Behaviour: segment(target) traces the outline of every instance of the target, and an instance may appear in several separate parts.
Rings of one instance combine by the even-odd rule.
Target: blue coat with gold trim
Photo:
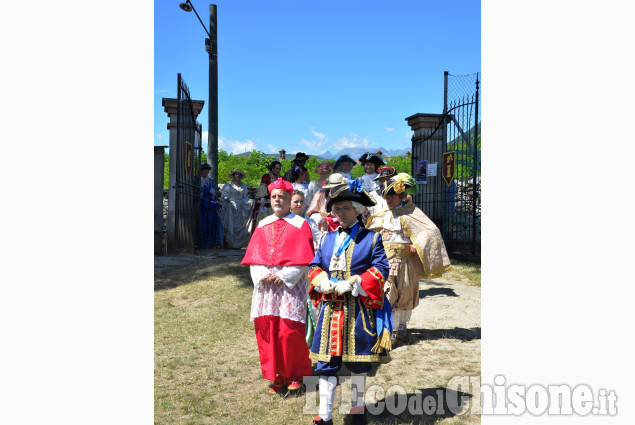
[[[343,362],[384,362],[391,359],[385,347],[386,336],[390,340],[390,335],[383,335],[381,328],[379,337],[377,331],[377,313],[384,305],[384,284],[389,272],[389,264],[385,253],[380,234],[366,229],[361,229],[345,251],[346,268],[344,272],[331,273],[329,267],[338,233],[334,231],[326,234],[309,268],[310,289],[309,294],[315,305],[320,304],[319,314],[310,354],[311,360],[329,362],[332,356],[342,356]],[[353,296],[350,292],[343,295],[333,294],[323,294],[315,291],[314,287],[320,280],[334,278],[345,280],[354,278],[360,276],[361,286],[368,295]],[[383,336],[384,344],[379,344]]]

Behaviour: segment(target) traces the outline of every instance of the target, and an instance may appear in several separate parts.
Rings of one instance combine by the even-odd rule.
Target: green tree
[[[481,143],[480,122],[476,132],[474,126],[468,133],[470,146],[466,143],[462,136],[460,136],[448,143],[447,148],[448,151],[457,151],[455,166],[455,179],[464,179],[473,177],[473,168],[474,158],[473,151],[469,148],[474,146],[474,135],[477,134],[476,139],[476,148],[479,155],[477,162],[477,176],[481,176],[480,161]]]
[[[407,173],[412,175],[412,163],[411,159],[404,156],[393,156],[387,162],[387,166],[393,167],[397,173]]]
[[[167,189],[169,186],[169,155],[168,153],[164,153],[164,189]]]
[[[248,156],[232,154],[220,149],[219,154],[219,168],[218,172],[219,182],[222,184],[231,180],[229,174],[233,169],[238,168],[242,170],[247,176],[242,180],[245,184],[257,187],[260,183],[262,175],[269,172],[267,166],[276,158],[272,156],[264,156],[263,151],[253,150]]]

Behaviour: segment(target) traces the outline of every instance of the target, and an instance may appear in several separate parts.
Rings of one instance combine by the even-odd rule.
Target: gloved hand
[[[352,291],[353,287],[353,285],[349,282],[345,280],[340,280],[342,281],[335,282],[334,285],[334,292],[338,293],[340,295],[344,294],[344,293]]]
[[[334,286],[335,282],[334,282],[329,279],[323,279],[319,284],[322,293],[326,294],[334,292]]]

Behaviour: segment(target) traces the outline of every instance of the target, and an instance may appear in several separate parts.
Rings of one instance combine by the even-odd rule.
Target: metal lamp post
[[[208,160],[212,166],[211,174],[218,185],[218,79],[217,56],[217,17],[216,13],[217,7],[214,3],[209,5],[210,19],[210,31],[208,31],[190,0],[186,0],[186,3],[180,3],[179,7],[184,11],[189,12],[193,10],[208,36],[205,40],[205,48],[209,55],[209,83],[208,116],[208,143],[207,152]]]

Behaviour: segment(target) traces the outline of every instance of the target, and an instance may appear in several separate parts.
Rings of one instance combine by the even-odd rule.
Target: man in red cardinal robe
[[[292,184],[280,178],[277,181],[268,185],[273,214],[260,221],[252,236],[241,264],[249,265],[254,287],[251,312],[251,319],[254,323],[263,378],[274,382],[268,390],[273,394],[280,392],[285,385],[290,390],[299,390],[302,385],[302,377],[311,375],[311,362],[305,338],[305,321],[308,285],[307,270],[314,257],[312,234],[307,221],[290,211]]]

